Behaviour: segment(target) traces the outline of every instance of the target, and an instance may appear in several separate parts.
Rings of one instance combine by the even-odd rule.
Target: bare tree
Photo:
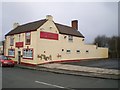
[[[93,43],[96,44],[96,42],[98,46],[101,47],[105,47],[109,48],[109,57],[114,58],[120,58],[120,37],[116,36],[111,37],[107,37],[104,35],[100,36],[97,36],[94,41]]]

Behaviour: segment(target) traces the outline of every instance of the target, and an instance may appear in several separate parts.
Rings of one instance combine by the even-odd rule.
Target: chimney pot
[[[73,20],[71,23],[73,28],[77,30],[78,30],[78,20]]]
[[[13,25],[13,29],[17,28],[19,25],[19,23],[14,23]]]
[[[52,22],[53,18],[51,15],[46,15],[46,19],[49,20],[51,20]]]

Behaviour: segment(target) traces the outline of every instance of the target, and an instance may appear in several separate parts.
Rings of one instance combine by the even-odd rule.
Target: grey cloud
[[[14,22],[18,22],[21,24],[45,18],[46,15],[49,14],[53,15],[54,19],[54,21],[67,25],[70,25],[71,20],[75,19],[79,20],[79,31],[86,37],[86,41],[87,43],[91,43],[97,35],[102,35],[104,34],[108,36],[118,35],[118,15],[118,11],[117,2],[78,2],[62,2],[64,3],[57,2],[53,2],[47,3],[49,2],[39,3],[23,2],[15,3],[5,2],[7,3],[3,3],[3,10],[2,8],[3,13],[3,17],[2,21],[3,25],[3,34],[5,34],[11,30],[12,29],[12,25]]]

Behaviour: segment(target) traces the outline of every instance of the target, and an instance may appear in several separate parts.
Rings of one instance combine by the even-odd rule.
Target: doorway
[[[18,51],[18,64],[21,64],[21,51]]]

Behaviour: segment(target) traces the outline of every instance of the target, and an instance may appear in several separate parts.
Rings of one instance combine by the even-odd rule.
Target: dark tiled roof
[[[11,35],[25,32],[34,31],[36,30],[41,26],[48,20],[44,19],[42,20],[41,20],[33,22],[18,26],[18,27],[12,30],[8,33],[4,36]],[[84,39],[84,36],[77,30],[76,30],[73,28],[69,26],[64,25],[56,23],[55,24],[59,31],[59,33],[64,34],[71,35],[79,37],[83,37]]]
[[[77,30],[69,26],[64,25],[56,23],[55,24],[59,31],[59,33],[64,34],[71,35],[79,37],[83,37],[84,39],[84,36]]]
[[[32,31],[36,30],[41,26],[48,20],[44,19],[43,20],[39,20],[39,21],[32,22],[22,25],[21,25],[16,28],[12,30],[8,33],[7,32],[6,36],[9,35],[21,33],[26,32]]]

